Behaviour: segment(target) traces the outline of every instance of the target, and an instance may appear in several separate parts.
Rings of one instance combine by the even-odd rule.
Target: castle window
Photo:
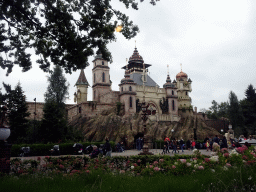
[[[123,92],[123,86],[121,89],[121,92]]]
[[[96,96],[96,91],[94,91],[94,96],[93,94],[95,100]]]
[[[130,108],[132,108],[132,97],[130,97]]]
[[[103,71],[102,76],[102,82],[105,82],[105,73]]]
[[[104,65],[104,61],[102,61],[102,65]]]
[[[96,77],[94,72],[94,84],[96,81]]]
[[[129,90],[130,91],[132,91],[132,87],[130,85]]]
[[[174,95],[174,91],[172,89],[172,95]]]
[[[186,95],[188,95],[188,92],[186,92]]]
[[[81,113],[81,107],[79,107],[79,113]]]
[[[175,102],[176,101],[172,100],[172,106],[173,112],[175,109]]]

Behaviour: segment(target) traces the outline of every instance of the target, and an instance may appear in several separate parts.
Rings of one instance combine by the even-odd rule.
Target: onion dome
[[[85,76],[83,68],[80,73],[79,77],[75,85],[89,85],[89,84]]]
[[[126,77],[121,80],[121,84],[128,84],[126,83],[130,84],[134,84],[134,80],[132,79],[130,79],[130,75],[128,69],[125,71],[125,73],[124,77]]]
[[[144,61],[142,57],[140,56],[138,50],[137,52],[137,48],[135,48],[135,49],[132,56],[130,57],[128,62],[130,63],[133,62],[140,63],[144,63]]]
[[[175,88],[175,85],[172,83],[169,75],[167,75],[167,79],[165,84],[162,86],[165,88]]]
[[[181,73],[180,71],[176,76],[176,79],[181,78],[187,78],[188,77],[186,73],[184,73],[181,69]]]

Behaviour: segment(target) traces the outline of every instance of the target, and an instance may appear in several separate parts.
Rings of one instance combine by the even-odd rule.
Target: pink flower
[[[135,168],[136,167],[139,166],[135,163],[133,164]]]
[[[154,166],[154,171],[159,171],[160,169],[161,168],[155,167]]]
[[[204,162],[210,162],[210,159],[208,158],[203,159],[206,161]]]
[[[242,158],[245,160],[247,160],[249,158],[245,155],[244,154]]]
[[[150,168],[153,168],[153,165],[149,165]]]
[[[159,163],[156,161],[154,161],[153,164],[156,165]]]
[[[197,160],[196,156],[194,159],[193,157],[193,160]]]
[[[223,153],[227,153],[228,151],[228,149],[226,148],[222,148],[221,151]]]
[[[125,170],[120,170],[120,173],[123,174],[125,173]]]
[[[90,173],[90,170],[86,170],[86,173]]]
[[[175,169],[177,167],[174,165],[172,165],[172,169]]]
[[[142,160],[138,159],[137,163],[140,163],[141,161]]]
[[[204,167],[203,166],[199,166],[198,169],[200,170],[204,170]]]
[[[202,163],[203,164],[205,164],[204,160]]]
[[[229,157],[229,153],[224,153],[224,157],[228,158]]]
[[[163,163],[164,161],[164,159],[160,159],[159,162]]]
[[[184,164],[186,163],[186,159],[180,159],[180,162]]]
[[[226,162],[226,167],[231,167],[231,164],[227,163]]]
[[[60,168],[63,169],[64,169],[64,166],[63,165],[59,165]]]

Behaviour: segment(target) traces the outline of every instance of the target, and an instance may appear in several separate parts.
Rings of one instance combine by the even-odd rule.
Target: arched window
[[[104,65],[104,61],[102,61],[102,65]]]
[[[105,73],[103,71],[102,76],[102,82],[105,82]]]
[[[129,90],[130,91],[132,91],[132,87],[130,85]]]
[[[130,97],[130,108],[132,108],[132,97]]]
[[[123,92],[123,86],[121,89],[121,92]]]
[[[175,102],[176,101],[172,100],[172,106],[173,112],[175,109]]]
[[[95,72],[94,75],[94,84],[96,81]]]
[[[172,95],[174,95],[174,91],[172,89]]]
[[[81,107],[79,107],[79,113],[81,113]]]
[[[186,95],[188,95],[188,92],[186,92]]]

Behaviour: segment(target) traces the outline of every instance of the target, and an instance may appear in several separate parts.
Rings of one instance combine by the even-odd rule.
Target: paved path
[[[124,152],[112,152],[111,156],[127,156],[138,155],[138,154],[143,151],[133,150],[128,150]],[[33,160],[37,160],[38,156],[33,156],[29,157],[11,157],[11,159],[18,158],[19,158],[23,161],[24,160],[28,160],[32,159]],[[184,152],[179,151],[179,153],[175,153],[178,155],[189,155],[193,154],[193,151],[189,150],[184,150]],[[148,151],[152,152],[154,155],[158,155],[161,154],[163,150],[161,149],[152,149]],[[212,155],[212,153],[211,151],[207,151],[204,149],[198,151],[202,152],[200,153],[202,154],[210,156]],[[174,156],[175,154],[174,152],[173,154],[171,149],[169,154],[168,152],[166,155]],[[41,156],[42,159],[46,157],[45,156]],[[60,157],[58,156],[51,156],[54,157]],[[65,156],[67,155],[62,155]],[[80,156],[82,155],[77,155]],[[87,154],[86,156],[88,156]]]

